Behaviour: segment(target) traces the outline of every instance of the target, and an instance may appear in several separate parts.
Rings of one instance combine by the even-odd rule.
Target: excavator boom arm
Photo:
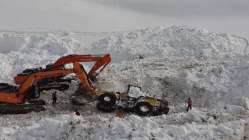
[[[100,55],[79,55],[73,54],[75,55],[70,55],[62,57],[55,62],[55,63],[50,66],[51,69],[57,69],[64,65],[69,63],[82,62],[96,62],[92,68],[89,72],[88,74],[90,77],[95,76],[97,75],[96,71],[97,71],[101,72],[105,67],[106,65],[110,63],[111,59],[111,58],[110,54]]]
[[[70,55],[59,58],[56,62],[51,65],[50,65],[44,70],[39,70],[33,73],[36,73],[44,71],[61,70],[65,69],[64,66],[66,64],[84,62],[95,62],[95,63],[87,75],[91,79],[95,79],[97,75],[97,71],[100,72],[105,68],[105,66],[109,64],[111,60],[111,58],[110,54],[100,55],[79,55],[73,54],[75,55]],[[14,79],[15,83],[18,85],[22,85],[27,79],[31,74],[26,74],[20,73],[22,74],[18,74]]]

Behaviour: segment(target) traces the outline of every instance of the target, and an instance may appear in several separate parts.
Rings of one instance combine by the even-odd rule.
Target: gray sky
[[[153,27],[161,25],[167,26],[176,25],[186,25],[192,27],[206,28],[209,31],[235,34],[249,38],[249,0],[0,0],[0,30],[15,30],[30,31],[51,31],[60,30],[86,32],[98,32],[121,31],[131,30],[148,27]]]
[[[90,0],[88,1],[93,1],[97,3],[105,4],[114,7],[116,7],[128,9],[141,13],[148,13],[165,17],[179,17],[192,16],[196,17],[201,16],[220,17],[227,16],[227,17],[232,16],[247,16],[248,18],[249,12],[249,1],[247,0]]]

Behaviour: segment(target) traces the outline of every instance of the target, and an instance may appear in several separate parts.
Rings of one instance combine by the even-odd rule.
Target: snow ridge
[[[79,54],[86,54],[91,53],[95,54],[110,53],[113,59],[112,63],[98,76],[97,88],[113,91],[125,91],[129,83],[142,86],[142,93],[160,98],[166,98],[170,103],[170,111],[169,115],[153,117],[141,117],[134,115],[127,114],[124,119],[114,117],[114,114],[104,114],[99,112],[94,109],[94,104],[82,109],[79,117],[69,113],[71,109],[64,111],[56,109],[63,108],[66,104],[59,103],[57,107],[53,107],[48,103],[46,112],[16,116],[4,115],[0,116],[0,139],[95,139],[173,139],[184,140],[191,139],[206,140],[217,139],[237,140],[241,139],[245,136],[244,131],[247,131],[246,123],[248,123],[248,113],[249,96],[248,92],[249,86],[249,62],[248,41],[244,38],[226,34],[211,33],[203,29],[198,29],[181,26],[161,27],[143,29],[130,32],[122,32],[108,33],[105,35],[77,33],[36,33],[4,32],[0,33],[0,55],[1,59],[0,68],[0,82],[12,82],[12,77],[26,68],[45,66],[61,56],[74,53]],[[192,97],[194,108],[191,112],[185,112],[184,102],[187,97]],[[41,97],[49,99],[49,93],[44,93]],[[62,93],[58,96],[64,98],[69,96]],[[24,121],[22,122],[18,121],[21,117]],[[55,116],[53,112],[60,113]]]

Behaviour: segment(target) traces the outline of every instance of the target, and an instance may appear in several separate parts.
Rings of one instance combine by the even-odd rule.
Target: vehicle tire
[[[163,109],[162,112],[162,113],[167,115],[169,111],[169,108],[167,107]]]
[[[149,115],[152,114],[153,106],[147,102],[138,102],[135,107],[135,111],[138,115],[143,116]]]
[[[162,114],[168,114],[169,110],[168,103],[168,101],[164,100],[165,101],[161,101],[161,104],[159,110],[161,113]]]
[[[103,104],[107,104],[111,106],[114,106],[116,103],[116,98],[114,94],[110,93],[105,93],[103,94],[98,97],[98,101]]]
[[[107,104],[100,102],[98,102],[96,106],[98,110],[109,113],[114,111],[115,109],[114,105]]]
[[[155,116],[159,115],[163,115],[163,114],[167,115],[169,111],[169,108],[167,107],[163,108],[159,108],[158,110],[154,111],[153,112],[154,117]]]

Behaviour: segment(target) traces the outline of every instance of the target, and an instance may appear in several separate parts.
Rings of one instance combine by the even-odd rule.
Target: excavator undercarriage
[[[35,99],[40,97],[35,92],[33,87],[29,87],[31,88],[26,92],[28,92],[26,96],[27,102],[28,103],[22,104],[9,104],[4,102],[0,103],[0,114],[23,114],[28,113],[33,111],[36,112],[44,111],[45,109],[43,105],[45,105],[45,101],[41,100],[37,100]],[[9,94],[14,94],[19,91],[17,86],[10,85],[6,83],[0,83],[0,93],[3,92]]]
[[[3,114],[24,114],[32,112],[32,111],[35,112],[45,111],[45,109],[43,105],[31,104],[0,104],[0,113]]]

